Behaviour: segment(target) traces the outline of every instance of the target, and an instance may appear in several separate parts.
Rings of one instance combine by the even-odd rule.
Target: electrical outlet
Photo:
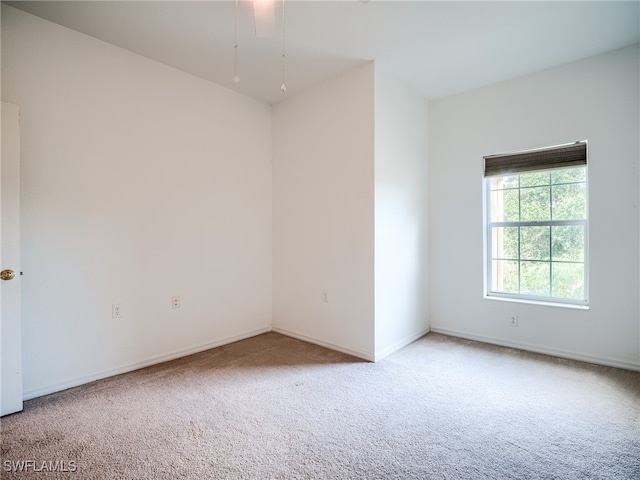
[[[510,321],[509,325],[512,326],[518,326],[518,316],[516,315],[511,315],[510,317]]]
[[[123,316],[123,312],[122,305],[120,304],[113,304],[112,307],[112,318],[120,318]]]
[[[171,308],[174,309],[180,308],[180,296],[172,296],[171,302]]]
[[[324,302],[328,302],[328,292],[325,290],[323,290],[322,293],[322,301]]]

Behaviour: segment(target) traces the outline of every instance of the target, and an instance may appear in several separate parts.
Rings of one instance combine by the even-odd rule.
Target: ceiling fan
[[[282,20],[282,82],[281,89],[284,94],[287,90],[285,80],[285,0],[256,0],[252,0],[254,16],[255,30],[256,37],[266,37],[273,36],[275,32],[275,5],[277,1],[281,2]],[[235,33],[234,56],[234,75],[233,82],[237,84],[240,80],[238,73],[238,4],[239,0],[235,0]],[[368,4],[369,0],[358,0],[362,3]]]
[[[275,0],[253,0],[253,7],[255,26],[255,33],[257,37],[265,37],[272,36],[275,31]]]
[[[252,0],[253,6],[256,37],[266,37],[274,35],[275,29],[275,6],[276,0]],[[236,84],[240,82],[240,78],[238,72],[238,6],[239,0],[235,0],[235,20],[234,65],[234,73],[233,82]],[[280,0],[282,4],[282,82],[281,89],[284,94],[287,90],[285,80],[285,0]]]
[[[255,23],[255,32],[257,37],[263,37],[272,36],[275,31],[275,7],[276,1],[280,1],[282,4],[282,8],[284,9],[285,0],[253,0],[253,7]],[[368,3],[370,0],[358,0],[362,3]]]

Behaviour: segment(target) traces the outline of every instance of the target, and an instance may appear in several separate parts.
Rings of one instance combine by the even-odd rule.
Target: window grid
[[[535,299],[563,303],[570,303],[585,304],[588,297],[587,277],[587,228],[586,211],[584,219],[566,220],[554,220],[554,210],[553,206],[554,194],[554,187],[584,184],[586,188],[586,169],[585,178],[574,181],[563,181],[553,184],[552,171],[547,171],[547,184],[522,186],[522,175],[518,175],[517,186],[509,186],[502,188],[492,188],[490,177],[486,179],[489,192],[487,196],[488,213],[492,217],[492,199],[491,192],[504,191],[518,191],[518,221],[492,221],[490,216],[488,224],[489,243],[488,281],[488,293],[504,296],[528,297],[522,293],[522,265],[528,262],[548,265],[549,271],[549,295],[528,295]],[[582,261],[572,260],[554,260],[553,243],[553,226],[581,226],[583,238],[582,245]],[[564,265],[582,265],[584,274],[584,299],[578,299],[559,297],[554,297],[554,265]],[[522,221],[522,192],[526,189],[540,188],[547,187],[549,204],[548,220],[530,221]],[[522,259],[522,227],[541,227],[548,227],[548,260],[538,259]],[[517,227],[518,242],[517,242],[517,259],[493,256],[494,228]],[[493,266],[495,261],[517,261],[517,294],[507,292],[494,289],[494,275]]]
[[[549,227],[549,262],[550,260],[549,269],[549,285],[550,297],[554,297],[553,292],[553,247],[552,249],[553,235],[552,229],[553,228]],[[551,172],[548,173],[549,195],[549,216],[551,221],[553,221],[553,201]]]

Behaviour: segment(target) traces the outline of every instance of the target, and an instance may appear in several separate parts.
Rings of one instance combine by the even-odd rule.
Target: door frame
[[[9,269],[15,271],[15,277],[10,280],[0,280],[0,366],[2,377],[0,388],[0,416],[23,410],[22,345],[21,300],[20,233],[20,113],[18,105],[2,102],[0,106],[1,119],[0,140],[1,147],[0,168],[0,270]]]

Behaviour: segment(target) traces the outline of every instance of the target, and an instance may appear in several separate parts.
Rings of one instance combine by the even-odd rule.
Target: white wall
[[[273,106],[273,263],[273,330],[337,349],[367,359],[373,359],[374,289],[373,279],[374,259],[374,81],[374,66],[369,63]],[[322,300],[322,290],[328,292],[328,303]]]
[[[377,360],[418,338],[428,331],[427,302],[427,223],[428,219],[427,180],[427,100],[377,64],[375,70],[375,355]]]
[[[425,101],[384,70],[370,63],[280,103],[273,108],[213,84],[3,5],[2,10],[2,100],[19,104],[22,112],[23,300],[25,394],[27,398],[266,331],[273,329],[374,361],[427,330],[427,311],[435,331],[630,368],[640,367],[639,282],[640,264],[638,66],[637,46],[431,103],[428,128]],[[583,138],[590,140],[591,310],[583,311],[490,301],[482,299],[482,156],[489,153],[561,143]],[[111,319],[111,304],[122,303],[124,318]],[[169,309],[171,295],[183,297],[180,310]],[[429,223],[429,265],[424,257],[427,219]],[[511,313],[520,315],[517,329],[506,325]]]
[[[432,330],[600,363],[640,369],[639,314],[639,157],[639,50],[638,45],[429,103],[430,311]],[[589,140],[590,270],[590,309],[586,311],[488,300],[483,297],[482,155],[564,143],[583,139]],[[508,318],[511,313],[519,315],[519,327],[508,327]]]
[[[2,5],[2,100],[20,104],[22,117],[22,195],[24,370],[25,394],[27,398],[271,329],[271,113],[268,105],[94,39]],[[122,303],[124,318],[111,319],[111,304]],[[170,308],[171,295],[181,295],[182,307],[174,311]]]

